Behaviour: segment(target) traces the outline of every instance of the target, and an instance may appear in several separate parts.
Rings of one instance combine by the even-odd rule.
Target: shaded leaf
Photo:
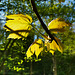
[[[66,27],[72,25],[69,23],[65,22],[65,20],[61,18],[57,18],[53,20],[48,24],[48,29],[53,33],[62,32],[66,31]]]

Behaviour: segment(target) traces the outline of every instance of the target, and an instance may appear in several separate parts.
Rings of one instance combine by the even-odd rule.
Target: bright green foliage
[[[19,68],[14,66],[14,70],[18,71],[23,70],[25,69],[23,68]]]

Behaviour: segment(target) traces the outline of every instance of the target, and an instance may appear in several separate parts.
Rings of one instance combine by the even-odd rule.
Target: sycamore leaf
[[[43,43],[41,39],[38,39],[34,41],[28,49],[26,53],[28,59],[30,57],[35,53],[35,54],[38,59],[38,55],[39,55],[42,50],[43,52]]]
[[[23,37],[27,37],[29,33],[30,29],[31,31],[32,26],[30,24],[32,23],[32,19],[29,15],[17,14],[13,14],[15,15],[11,15],[5,16],[10,20],[6,21],[6,23],[4,27],[7,31],[12,31],[12,32],[8,37],[8,38],[12,38],[16,39],[16,38],[20,39],[22,37],[20,35],[25,36]],[[17,34],[21,34],[19,35]],[[17,33],[16,34],[16,32],[17,32]]]
[[[60,2],[58,3],[65,2],[65,0],[57,0]]]
[[[65,20],[61,18],[57,18],[53,20],[48,24],[48,29],[53,33],[62,32],[66,31],[66,27],[72,25],[69,23],[65,22]]]
[[[48,40],[45,40],[45,45],[47,47],[47,50],[52,53],[53,56],[56,49],[57,50],[60,51],[61,53],[63,53],[63,46],[62,43],[60,42],[60,39],[58,39],[58,38],[54,37],[56,39],[51,42],[51,43]],[[55,41],[55,40],[57,40]],[[56,42],[57,41],[57,43]],[[57,44],[58,43],[58,44]]]

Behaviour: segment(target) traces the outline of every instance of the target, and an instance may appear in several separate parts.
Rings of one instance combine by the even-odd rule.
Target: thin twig
[[[16,31],[12,30],[12,29],[5,25],[4,27],[8,29],[12,32],[24,38],[26,38],[24,36],[20,34]],[[26,31],[26,30],[25,29],[25,31]]]
[[[42,20],[38,12],[35,4],[35,0],[30,0],[30,2],[32,6],[33,11],[34,11],[38,18],[43,28],[49,36],[51,38],[51,42],[53,40],[55,40],[57,44],[58,44],[56,40],[49,30],[48,29],[47,27]]]
[[[4,51],[3,52],[0,56],[0,59],[4,54],[4,53],[6,50],[11,41],[11,40],[10,38],[6,46]]]
[[[35,29],[39,34],[40,32],[40,35],[44,38],[48,40],[50,40],[47,36],[41,33],[38,29],[33,27],[34,31]]]
[[[6,54],[6,58],[4,58],[0,66],[0,72],[2,70],[4,63],[7,59],[8,54],[9,56],[10,50],[10,49],[15,41],[17,40],[15,39],[14,39],[8,49],[5,54]]]

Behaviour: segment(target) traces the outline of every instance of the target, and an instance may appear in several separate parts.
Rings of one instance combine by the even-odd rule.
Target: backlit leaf
[[[48,40],[45,40],[45,45],[47,48],[48,51],[52,53],[52,56],[54,54],[55,50],[57,50],[60,51],[61,53],[63,53],[63,46],[62,43],[60,42],[60,39],[59,39],[55,37],[55,40],[52,41],[51,43]],[[55,40],[57,40],[55,41]],[[56,42],[57,41],[57,43]],[[58,44],[57,44],[58,43]]]
[[[43,43],[41,39],[38,39],[34,41],[28,49],[26,54],[28,59],[30,57],[34,54],[34,52],[37,57],[38,59],[38,56],[43,49]]]
[[[69,23],[65,22],[65,20],[61,18],[57,18],[53,20],[48,24],[48,29],[53,33],[62,32],[66,31],[66,27],[72,25]]]
[[[4,27],[7,31],[11,31],[11,34],[7,37],[10,38],[14,38],[14,39],[18,38],[18,39],[22,37],[20,35],[25,36],[23,37],[27,37],[32,27],[31,25],[32,21],[32,19],[29,15],[15,14],[14,15],[10,15],[6,16],[9,20],[7,20],[5,26]],[[17,34],[21,34],[19,35]]]

